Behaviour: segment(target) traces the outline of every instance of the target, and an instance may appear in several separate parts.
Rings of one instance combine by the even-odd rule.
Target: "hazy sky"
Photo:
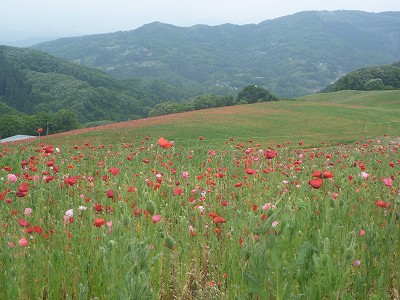
[[[400,11],[400,0],[272,0],[150,0],[0,0],[0,41],[10,40],[11,41],[31,37],[55,36],[53,37],[69,36],[131,30],[154,21],[159,21],[179,26],[190,26],[196,24],[203,24],[214,25],[226,23],[244,24],[255,23],[307,10],[360,10],[372,12],[393,11]]]

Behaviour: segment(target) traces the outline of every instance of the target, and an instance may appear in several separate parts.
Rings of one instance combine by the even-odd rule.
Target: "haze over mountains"
[[[169,87],[183,91],[175,93],[177,99],[207,93],[234,93],[248,84],[255,84],[263,86],[279,97],[294,97],[317,92],[336,80],[342,75],[364,66],[387,64],[400,60],[400,12],[369,13],[360,11],[308,11],[263,22],[259,24],[243,25],[226,24],[217,26],[198,25],[190,27],[181,27],[155,22],[131,31],[66,38],[38,44],[32,47],[69,61],[100,69],[119,79],[134,79],[136,84],[142,84],[144,88],[151,86],[155,79]]]

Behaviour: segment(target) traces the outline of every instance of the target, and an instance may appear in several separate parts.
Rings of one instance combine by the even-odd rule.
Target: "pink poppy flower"
[[[161,216],[159,215],[153,215],[152,217],[152,221],[155,225],[157,223],[161,220]]]
[[[21,247],[25,247],[29,245],[29,244],[28,240],[24,237],[25,238],[22,238],[18,241],[20,242],[18,242]]]
[[[383,178],[382,181],[384,182],[385,186],[390,187],[392,187],[392,180],[389,176],[389,178]]]
[[[10,182],[16,182],[18,178],[17,177],[15,174],[8,174],[7,176],[7,180]]]
[[[32,212],[32,208],[25,208],[24,213],[24,215],[29,216],[31,216]]]

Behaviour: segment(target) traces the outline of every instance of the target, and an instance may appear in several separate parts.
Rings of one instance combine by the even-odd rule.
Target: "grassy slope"
[[[199,136],[203,135],[207,143],[216,144],[233,137],[237,142],[253,139],[255,143],[281,143],[286,142],[297,143],[302,140],[307,146],[318,146],[323,142],[344,143],[386,134],[396,136],[400,136],[400,91],[365,92],[353,91],[343,91],[334,93],[312,95],[292,100],[210,109],[113,124],[54,136],[54,138],[61,137],[63,141],[76,140],[78,132],[81,139],[94,139],[103,144],[119,142],[133,142],[138,139],[142,139],[145,135],[154,137],[163,136],[180,144],[197,143]]]

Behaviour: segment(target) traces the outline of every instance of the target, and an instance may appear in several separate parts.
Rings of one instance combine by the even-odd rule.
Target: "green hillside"
[[[243,25],[226,24],[217,26],[198,25],[190,27],[181,27],[155,22],[131,31],[66,38],[39,44],[33,47],[70,61],[100,69],[118,78],[146,80],[150,78],[168,82],[159,86],[160,90],[176,86],[176,97],[185,97],[208,93],[233,93],[249,84],[255,84],[265,87],[280,98],[301,96],[317,92],[344,74],[360,67],[392,63],[400,59],[400,12],[372,13],[357,11],[310,11],[266,21],[259,24]],[[143,86],[151,86],[151,82]]]
[[[400,91],[374,91],[370,92],[350,91],[312,95],[291,100],[276,101],[201,110],[112,124],[98,127],[69,132],[54,136],[54,138],[63,140],[91,140],[95,143],[105,144],[121,142],[125,143],[143,138],[143,136],[155,137],[162,136],[174,141],[179,145],[198,145],[200,136],[204,136],[202,143],[206,143],[211,147],[231,138],[238,143],[243,143],[251,140],[255,143],[291,143],[294,147],[301,141],[308,146],[320,146],[322,141],[326,143],[346,143],[383,135],[400,136]]]
[[[338,79],[335,83],[329,85],[320,92],[333,92],[343,90],[383,90],[400,89],[400,68],[399,63],[395,63],[391,65],[375,66],[367,67],[358,69],[347,74]]]
[[[54,113],[64,109],[72,111],[81,123],[100,121],[112,122],[139,118],[147,115],[150,108],[158,103],[156,97],[140,91],[100,71],[68,62],[37,50],[0,46],[0,99],[3,107],[9,107],[19,112],[30,115],[40,113]]]

